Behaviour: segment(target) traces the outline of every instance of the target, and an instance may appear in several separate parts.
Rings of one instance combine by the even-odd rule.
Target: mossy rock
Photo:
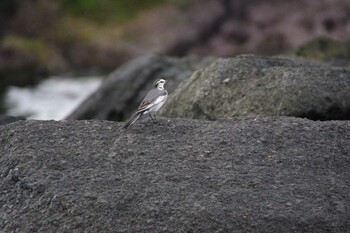
[[[36,38],[31,38],[14,35],[8,35],[2,41],[1,48],[7,50],[19,51],[17,52],[26,55],[24,56],[30,57],[30,60],[38,66],[38,68],[49,73],[53,73],[64,70],[68,67],[61,55],[59,50],[53,45],[42,39]]]
[[[64,9],[68,14],[80,17],[85,17],[87,16],[95,21],[103,23],[105,22],[112,21],[124,22],[134,17],[138,13],[143,10],[151,8],[166,2],[166,0],[145,0],[141,1],[119,0],[118,1],[112,0],[107,0],[103,1],[95,0],[78,0],[74,1],[68,0],[61,0],[61,3]]]
[[[311,41],[301,46],[293,51],[292,54],[297,56],[320,61],[328,63],[332,65],[339,66],[350,66],[350,41],[342,42],[336,41],[328,38],[324,38],[319,38]]]
[[[194,73],[191,78],[183,82],[169,98],[163,109],[163,116],[177,118],[194,118],[215,120],[221,118],[229,118],[243,116],[256,116],[260,115],[305,117],[311,119],[318,120],[341,119],[350,119],[350,71],[346,69],[313,63],[305,60],[297,59],[246,55],[223,59],[219,59],[211,65]]]
[[[4,87],[12,85],[16,86],[20,86],[33,85],[37,83],[42,79],[39,72],[38,67],[33,63],[29,62],[27,63],[10,65],[2,68],[1,70],[0,68],[0,77],[1,75],[0,83],[1,87]]]
[[[34,39],[12,35],[8,35],[1,41],[0,48],[0,77],[1,75],[0,84],[2,88],[11,85],[22,86],[35,84],[44,77],[48,76],[50,74],[55,74],[63,71],[67,69],[67,65],[66,63],[60,54],[59,50],[40,39]]]

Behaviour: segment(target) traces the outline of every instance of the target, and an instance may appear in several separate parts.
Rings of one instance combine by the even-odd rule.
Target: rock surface
[[[160,119],[161,124],[156,126],[150,121],[140,121],[127,131],[120,131],[121,123],[102,121],[22,121],[0,126],[0,232],[235,232],[350,232],[350,121],[340,121],[316,122],[303,119],[283,117],[246,118],[214,122],[188,119]]]
[[[304,117],[316,120],[343,119],[350,119],[350,70],[342,68],[334,67],[308,61],[289,58],[265,57],[250,55],[243,55],[232,58],[220,59],[209,66],[193,74],[191,78],[182,83],[170,97],[163,109],[163,115],[168,117],[183,118],[200,118],[214,120],[220,118],[228,118],[238,116],[269,115],[274,116],[289,116]]]
[[[85,101],[71,114],[66,119],[89,119],[112,120],[124,120],[132,114],[137,108],[147,93],[152,87],[153,82],[157,79],[162,78],[167,80],[166,88],[171,94],[180,82],[190,77],[194,71],[202,68],[214,61],[216,59],[212,57],[201,58],[193,56],[180,59],[157,55],[151,55],[142,57],[124,65],[108,76],[99,89],[95,92]]]

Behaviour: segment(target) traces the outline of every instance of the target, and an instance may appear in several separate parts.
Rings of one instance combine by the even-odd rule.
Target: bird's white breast
[[[158,97],[156,101],[152,104],[154,105],[145,113],[157,112],[164,104],[167,98],[167,95],[162,96]]]

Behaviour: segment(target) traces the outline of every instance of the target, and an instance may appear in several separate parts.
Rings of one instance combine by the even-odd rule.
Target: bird
[[[153,88],[150,90],[141,103],[138,109],[126,123],[123,127],[123,129],[126,129],[142,116],[148,113],[154,123],[155,121],[152,116],[152,114],[154,114],[154,118],[157,111],[163,106],[167,99],[168,93],[164,88],[164,84],[166,83],[166,80],[162,79],[157,79],[153,84]]]

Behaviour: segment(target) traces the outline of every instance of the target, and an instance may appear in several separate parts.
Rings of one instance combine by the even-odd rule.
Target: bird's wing
[[[138,111],[142,111],[150,108],[153,106],[158,104],[163,101],[167,98],[167,92],[164,90],[154,89],[149,92],[141,103],[138,109]]]

